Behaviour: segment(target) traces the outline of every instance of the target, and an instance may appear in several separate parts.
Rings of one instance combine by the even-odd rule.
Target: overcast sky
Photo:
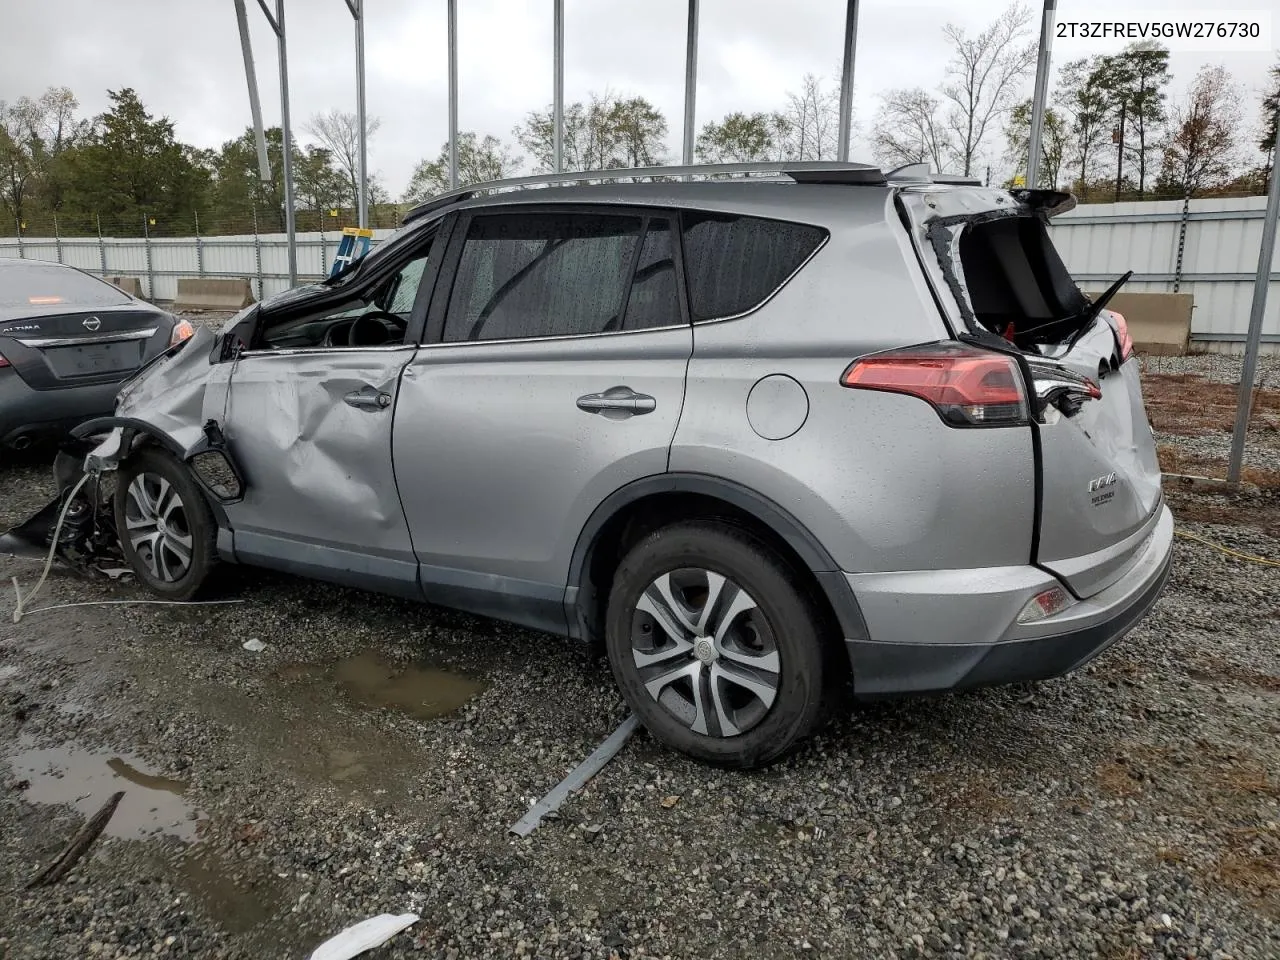
[[[88,116],[105,110],[107,88],[134,87],[150,110],[174,120],[179,138],[215,149],[244,130],[251,120],[232,0],[6,0],[6,44],[0,63],[0,100],[38,94],[50,85],[70,85]],[[731,111],[773,110],[808,71],[838,81],[845,4],[839,0],[701,0],[697,126]],[[366,0],[367,107],[383,124],[370,146],[370,166],[398,197],[418,159],[436,154],[447,135],[446,0]],[[565,0],[565,102],[607,90],[648,97],[669,117],[669,159],[679,160],[686,16],[686,0]],[[460,127],[511,139],[511,130],[528,111],[551,103],[552,0],[459,0]],[[854,158],[870,156],[865,141],[881,91],[894,87],[939,85],[950,53],[940,30],[948,20],[978,31],[1006,8],[1004,0],[899,3],[892,0],[861,0],[856,71]],[[286,0],[292,121],[301,140],[306,119],[318,110],[355,110],[353,30],[344,0]],[[1222,62],[1245,91],[1250,137],[1258,122],[1257,102],[1276,52],[1220,51],[1173,54],[1173,96],[1179,96],[1202,63]],[[276,39],[253,0],[248,3],[265,122],[280,122]],[[1126,0],[1123,9],[1150,14],[1212,8],[1201,0]],[[1231,8],[1271,10],[1280,22],[1280,0],[1233,0]],[[1058,63],[1090,51],[1059,42],[1053,53]],[[1071,13],[1075,0],[1059,0],[1060,17]],[[989,144],[993,160],[1004,150],[1002,138]]]

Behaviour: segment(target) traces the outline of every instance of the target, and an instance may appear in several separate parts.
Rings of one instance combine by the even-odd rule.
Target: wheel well
[[[691,520],[719,520],[750,531],[793,568],[820,615],[831,629],[831,635],[838,636],[837,618],[830,601],[810,568],[781,534],[749,511],[712,495],[679,491],[668,491],[645,496],[623,506],[601,526],[586,554],[577,601],[578,635],[589,643],[603,643],[605,610],[615,571],[628,551],[648,534],[662,527]]]

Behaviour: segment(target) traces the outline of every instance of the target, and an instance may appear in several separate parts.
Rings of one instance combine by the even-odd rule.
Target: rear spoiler
[[[1050,218],[1071,210],[1077,205],[1077,200],[1070,192],[1041,188],[1035,189],[1017,188],[1010,191],[1011,195],[1021,204]]]

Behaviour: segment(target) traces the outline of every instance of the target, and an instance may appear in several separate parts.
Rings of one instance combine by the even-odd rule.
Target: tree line
[[[1142,42],[1116,53],[1074,60],[1061,65],[1044,114],[1038,186],[1067,188],[1086,201],[1133,200],[1265,192],[1280,100],[1280,61],[1270,70],[1268,88],[1260,100],[1261,127],[1251,130],[1245,123],[1244,91],[1222,64],[1202,66],[1184,97],[1170,100],[1169,51],[1154,42]],[[975,36],[949,24],[942,29],[953,50],[943,83],[934,92],[917,87],[884,92],[870,137],[877,159],[887,163],[930,162],[934,169],[980,176],[993,160],[1011,172],[1004,185],[1024,184],[1028,160],[1032,103],[1020,97],[1034,73],[1036,56],[1032,14],[1026,6],[1015,5]]]
[[[283,139],[279,126],[265,130],[271,178],[261,180],[253,128],[215,150],[180,142],[170,119],[151,115],[132,88],[108,92],[110,108],[95,118],[78,117],[79,102],[71,89],[57,86],[36,97],[22,97],[11,103],[0,102],[0,202],[6,215],[0,222],[0,235],[65,236],[120,235],[189,236],[195,231],[226,234],[283,231],[284,225]],[[336,229],[354,222],[358,187],[357,173],[358,125],[354,114],[333,111],[313,116],[303,128],[311,143],[291,145],[298,230]],[[376,226],[393,226],[399,209],[376,176],[370,179],[371,218]],[[379,128],[376,118],[367,123],[370,135]]]

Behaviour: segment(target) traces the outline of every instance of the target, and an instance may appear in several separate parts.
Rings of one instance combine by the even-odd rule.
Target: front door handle
[[[577,399],[576,404],[579,409],[589,413],[598,413],[610,419],[622,419],[627,417],[649,413],[656,409],[656,401],[654,397],[636,392],[625,386],[617,386],[603,392],[584,395]]]
[[[389,394],[374,390],[370,387],[363,390],[353,391],[344,395],[344,401],[349,405],[356,408],[376,411],[388,408],[391,404],[392,398]]]

